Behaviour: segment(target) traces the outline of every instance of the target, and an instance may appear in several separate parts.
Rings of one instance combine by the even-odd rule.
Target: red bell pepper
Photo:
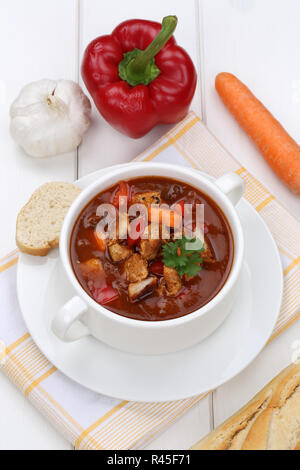
[[[133,247],[137,245],[140,241],[143,234],[145,230],[146,226],[144,218],[140,217],[131,222],[130,226],[130,230],[127,241],[129,247]]]
[[[163,19],[162,24],[156,22],[144,20],[128,20],[116,27],[112,34],[98,37],[89,44],[85,51],[82,64],[82,76],[85,84],[102,116],[115,128],[133,138],[138,138],[146,134],[158,123],[175,123],[182,119],[187,112],[195,91],[197,78],[196,71],[191,59],[184,49],[177,45],[172,35],[177,25],[177,16],[168,16]]]
[[[158,259],[154,261],[153,261],[150,266],[149,269],[150,273],[151,273],[158,276],[163,276],[163,272],[164,264],[162,260],[163,259]]]
[[[113,301],[119,298],[119,294],[118,293],[111,285],[107,285],[104,287],[100,288],[96,288],[92,293],[92,295],[95,301],[103,305],[104,305]]]
[[[175,206],[174,207],[174,211],[175,211],[182,215],[183,218],[184,216],[184,207],[186,203],[184,200],[180,200],[182,201],[177,202]]]
[[[118,198],[122,197],[127,198],[127,202],[128,202],[129,194],[129,189],[127,183],[123,181],[121,181],[113,197],[112,202],[113,205],[118,208],[119,207],[120,199]]]

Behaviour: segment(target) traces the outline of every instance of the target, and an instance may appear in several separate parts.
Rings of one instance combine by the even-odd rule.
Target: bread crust
[[[51,249],[59,246],[59,242],[58,240],[52,244],[48,244],[47,246],[43,247],[32,247],[25,245],[24,245],[16,238],[16,242],[17,246],[21,252],[35,256],[40,256],[42,257],[47,255]]]
[[[15,237],[17,246],[21,252],[36,256],[46,256],[51,249],[59,246],[60,227],[55,236],[46,236],[41,243],[34,245],[24,242],[24,235],[22,225],[24,216],[30,207],[33,211],[37,202],[38,204],[39,197],[44,196],[49,191],[57,190],[57,193],[64,191],[66,192],[67,196],[66,198],[69,202],[68,206],[59,207],[58,202],[55,206],[56,210],[61,210],[63,216],[61,222],[62,223],[65,215],[70,205],[80,192],[80,188],[77,187],[70,183],[58,182],[51,182],[44,184],[35,190],[26,204],[21,209],[17,217],[16,226],[16,237]],[[29,240],[30,236],[31,235],[26,234]],[[34,229],[34,222],[31,227]]]
[[[292,364],[285,369],[258,393],[255,397],[236,413],[222,424],[192,447],[191,450],[259,450],[278,449],[293,450],[300,448],[300,364]]]

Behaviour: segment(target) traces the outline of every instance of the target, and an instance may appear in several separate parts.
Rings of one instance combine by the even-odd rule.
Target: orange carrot
[[[106,248],[106,239],[102,237],[101,238],[101,234],[97,232],[97,230],[94,231],[94,236],[98,247],[101,252],[104,252]]]
[[[150,207],[148,210],[148,218],[150,222],[152,221],[161,223],[163,222],[168,226],[173,227],[171,228],[176,228],[180,227],[181,221],[181,216],[179,213],[166,209],[167,208]]]
[[[281,125],[264,106],[239,79],[229,73],[221,73],[216,77],[215,86],[217,91],[221,99],[238,122],[255,144],[267,162],[282,181],[295,193],[300,194],[300,147],[292,138]]]

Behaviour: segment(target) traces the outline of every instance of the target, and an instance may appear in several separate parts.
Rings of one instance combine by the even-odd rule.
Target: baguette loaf
[[[35,191],[27,203],[18,214],[16,226],[16,241],[17,245],[21,251],[32,255],[45,256],[52,247],[57,247],[59,243],[59,237],[62,224],[65,216],[70,206],[81,190],[72,184],[63,182],[51,182],[44,184]]]
[[[262,390],[245,406],[221,425],[191,448],[194,450],[300,450],[300,365],[293,364],[285,369]]]

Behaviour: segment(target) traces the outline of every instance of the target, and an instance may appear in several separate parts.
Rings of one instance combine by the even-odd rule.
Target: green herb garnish
[[[172,242],[170,242],[162,247],[163,253],[163,262],[166,266],[175,268],[180,276],[186,275],[188,277],[194,277],[202,268],[202,264],[203,260],[200,255],[205,249],[204,244],[200,239],[189,239],[184,236],[182,238]]]

